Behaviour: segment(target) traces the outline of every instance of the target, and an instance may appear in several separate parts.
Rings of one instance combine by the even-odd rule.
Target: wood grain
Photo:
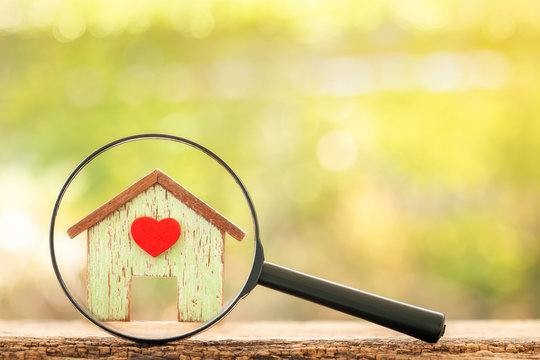
[[[412,359],[540,359],[540,320],[523,321],[448,321],[447,334],[436,344],[428,344],[380,327],[360,321],[336,322],[315,321],[311,322],[269,322],[243,323],[225,322],[195,337],[158,346],[139,344],[113,337],[85,322],[0,321],[0,359],[56,359],[91,358],[116,359],[279,359]]]
[[[130,200],[154,184],[159,183],[181,201],[205,218],[210,222],[220,229],[228,233],[237,240],[241,241],[245,236],[245,232],[229,220],[168,176],[158,169],[156,169],[135,183],[101,206],[72,226],[67,231],[68,235],[73,238],[92,226],[98,223],[111,213]]]

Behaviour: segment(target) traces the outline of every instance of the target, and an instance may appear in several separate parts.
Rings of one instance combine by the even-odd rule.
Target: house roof
[[[73,238],[102,220],[111,213],[156,183],[162,186],[171,193],[179,200],[203,217],[219,229],[229,234],[234,238],[240,241],[245,237],[245,232],[225,217],[161,171],[156,169],[120,193],[75,224],[66,231],[68,235]]]

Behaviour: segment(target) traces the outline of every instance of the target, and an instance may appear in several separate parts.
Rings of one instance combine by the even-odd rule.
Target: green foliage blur
[[[447,313],[450,318],[527,318],[540,316],[540,123],[540,2],[534,0],[460,1],[341,1],[275,0],[130,1],[0,0],[0,318],[78,318],[61,293],[49,263],[47,232],[50,212],[60,186],[74,166],[94,149],[118,137],[145,132],[169,133],[198,141],[223,157],[246,183],[257,207],[267,259],[314,275]],[[258,288],[230,315],[237,319],[344,319],[349,317],[267,290]]]

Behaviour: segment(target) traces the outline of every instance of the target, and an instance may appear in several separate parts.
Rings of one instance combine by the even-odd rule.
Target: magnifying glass
[[[141,134],[118,139],[99,148],[82,161],[69,176],[60,191],[53,209],[50,228],[50,250],[54,271],[63,290],[71,302],[88,320],[112,334],[135,341],[151,343],[162,343],[189,337],[214,325],[257,285],[275,289],[384,326],[427,342],[437,342],[444,332],[445,314],[403,303],[308,275],[265,261],[255,208],[246,188],[233,170],[217,155],[203,146],[184,138],[161,134]]]

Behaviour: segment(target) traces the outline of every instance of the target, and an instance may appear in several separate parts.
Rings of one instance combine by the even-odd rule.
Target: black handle
[[[314,302],[334,309],[378,324],[409,335],[424,341],[434,343],[443,335],[445,327],[445,315],[443,314],[386,298],[325,280],[270,263],[264,262],[258,283],[264,286]]]

